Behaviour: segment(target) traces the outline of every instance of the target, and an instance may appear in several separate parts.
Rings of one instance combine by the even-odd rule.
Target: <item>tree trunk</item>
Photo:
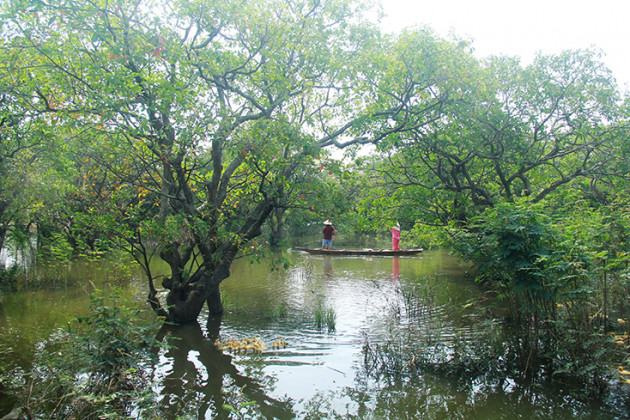
[[[169,321],[178,324],[195,323],[201,311],[206,300],[206,298],[201,288],[190,288],[185,286],[175,288],[169,291],[166,300],[168,308]]]
[[[271,229],[270,246],[277,246],[281,243],[283,236],[283,219],[286,209],[282,208],[276,208],[271,214],[269,221],[269,225]]]
[[[7,229],[4,225],[0,225],[0,253],[2,252],[6,236],[7,230]]]
[[[211,316],[219,315],[223,314],[224,310],[222,303],[220,289],[218,284],[217,286],[211,289],[207,301],[208,308],[210,317]]]
[[[152,285],[154,280],[148,267],[149,258],[145,258],[146,264],[145,271],[148,275],[150,287],[153,291],[149,295],[149,302],[156,313],[164,317],[166,321],[178,324],[195,323],[205,303],[208,305],[209,315],[218,315],[224,313],[219,286],[222,281],[229,277],[231,265],[237,255],[240,246],[261,234],[261,227],[267,219],[273,208],[269,202],[261,202],[242,223],[240,231],[241,245],[231,238],[227,238],[220,241],[191,232],[187,245],[177,241],[173,241],[163,246],[160,252],[160,258],[170,266],[171,276],[163,279],[162,286],[169,291],[166,297],[166,307],[161,305]],[[147,252],[144,247],[142,252]],[[194,266],[195,270],[191,272]]]
[[[179,324],[195,322],[207,302],[209,315],[219,315],[223,313],[223,308],[219,286],[222,281],[229,277],[231,264],[237,252],[223,252],[221,262],[216,265],[209,264],[188,276],[185,269],[188,257],[183,257],[178,250],[171,248],[161,251],[161,258],[171,265],[171,276],[164,279],[162,284],[165,289],[169,290],[166,300],[167,321]],[[212,256],[207,256],[206,260],[212,260]],[[160,310],[160,306],[154,309]]]
[[[5,212],[9,205],[8,201],[0,199],[0,253],[3,249],[4,243],[8,229],[9,221],[4,219]]]

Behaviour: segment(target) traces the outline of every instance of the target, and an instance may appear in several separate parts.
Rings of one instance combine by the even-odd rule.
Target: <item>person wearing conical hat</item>
[[[324,227],[322,232],[323,234],[322,249],[325,249],[326,246],[329,251],[332,247],[333,236],[336,240],[336,231],[331,222],[328,218],[324,223]]]
[[[397,224],[393,227],[392,228],[392,249],[395,250],[399,250],[400,232],[400,225],[397,221]]]

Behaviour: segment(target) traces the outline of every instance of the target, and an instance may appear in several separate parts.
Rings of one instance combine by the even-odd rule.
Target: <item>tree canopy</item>
[[[522,67],[517,59],[496,56],[480,68],[462,100],[444,109],[441,118],[422,128],[414,127],[388,139],[395,147],[385,147],[383,159],[379,158],[373,167],[381,176],[383,188],[401,205],[408,209],[415,203],[424,203],[416,216],[425,223],[445,225],[452,221],[463,222],[483,209],[492,207],[504,200],[513,201],[519,197],[527,197],[532,202],[539,202],[561,188],[573,185],[580,179],[590,182],[590,189],[595,190],[597,182],[613,182],[613,178],[628,178],[620,168],[620,145],[628,135],[627,119],[624,115],[620,96],[610,71],[604,68],[595,51],[568,51],[555,56],[538,56],[532,64]]]
[[[285,210],[292,207],[335,207],[324,191],[336,189],[329,197],[345,197],[338,207],[356,209],[356,221],[367,229],[370,218],[383,219],[383,207],[391,219],[401,219],[405,225],[464,223],[480,210],[525,197],[536,203],[579,180],[587,180],[587,189],[602,196],[627,178],[627,113],[613,78],[594,51],[570,51],[554,56],[541,56],[525,67],[516,59],[501,57],[479,62],[465,41],[440,39],[428,28],[409,29],[395,36],[384,34],[365,18],[371,4],[346,0],[257,0],[253,1],[153,0],[8,0],[1,11],[0,140],[0,243],[26,207],[38,212],[40,234],[55,225],[73,249],[83,242],[93,250],[100,244],[124,247],[146,271],[150,302],[157,314],[174,323],[195,321],[206,302],[211,313],[223,312],[219,289],[237,255],[247,254],[267,220],[280,227]],[[362,167],[355,165],[338,180],[325,179],[340,173],[328,163],[330,149],[376,145],[374,158]],[[47,158],[30,171],[31,190],[20,188],[20,172],[43,156]],[[155,273],[152,261],[158,257],[168,264],[168,273]],[[51,181],[45,195],[40,187],[43,178]]]
[[[463,49],[435,38],[427,31],[394,42],[362,19],[363,4],[343,1],[274,1],[238,2],[166,1],[66,1],[54,2],[8,2],[3,20],[4,48],[10,70],[7,83],[21,90],[21,102],[33,115],[30,119],[56,126],[85,172],[101,205],[90,207],[94,221],[111,237],[118,238],[146,270],[153,308],[168,321],[181,322],[195,320],[205,301],[213,314],[222,312],[218,285],[228,276],[231,261],[257,235],[274,208],[286,206],[289,184],[294,193],[325,154],[325,147],[377,142],[411,125],[417,129],[439,118],[441,105],[449,99],[448,79],[439,71],[451,50]],[[156,251],[171,269],[161,284],[169,291],[165,305],[160,302],[150,262]]]

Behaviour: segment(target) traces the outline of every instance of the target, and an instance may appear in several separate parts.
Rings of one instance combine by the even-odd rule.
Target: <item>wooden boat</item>
[[[423,248],[413,249],[401,249],[397,250],[387,249],[330,249],[299,247],[293,247],[293,249],[310,253],[310,254],[329,255],[361,255],[384,256],[397,256],[414,255],[422,252]]]

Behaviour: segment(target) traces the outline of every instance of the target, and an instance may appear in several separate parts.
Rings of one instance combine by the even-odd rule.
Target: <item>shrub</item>
[[[623,212],[608,208],[593,208],[587,203],[576,202],[573,207],[553,214],[541,204],[522,203],[504,203],[486,211],[465,227],[452,231],[452,247],[461,257],[477,266],[478,280],[501,297],[505,297],[509,312],[515,320],[516,334],[525,366],[535,370],[535,366],[546,365],[548,374],[575,376],[601,387],[610,371],[610,364],[617,360],[616,364],[623,363],[617,353],[625,348],[609,345],[612,341],[606,333],[623,334],[627,317],[628,275],[628,219]],[[621,319],[619,325],[612,320]]]
[[[151,389],[151,381],[145,371],[155,352],[155,346],[162,345],[153,339],[155,325],[138,325],[139,311],[130,309],[121,302],[121,291],[113,290],[108,297],[102,292],[97,292],[91,296],[90,312],[88,316],[80,318],[65,331],[59,331],[39,346],[34,366],[29,373],[11,372],[10,386],[22,407],[26,407],[33,418],[72,418],[93,419],[116,418],[130,416],[141,418],[149,418],[154,415],[157,405]],[[26,396],[18,393],[24,390],[30,390]]]
[[[551,222],[536,206],[504,203],[491,208],[476,218],[464,229],[456,230],[451,244],[454,250],[465,260],[474,264],[478,270],[478,280],[489,284],[504,296],[511,298],[513,303],[524,313],[536,317],[543,317],[554,310],[557,288],[553,281],[557,273],[553,271],[556,266],[552,262],[553,244],[554,240]]]

